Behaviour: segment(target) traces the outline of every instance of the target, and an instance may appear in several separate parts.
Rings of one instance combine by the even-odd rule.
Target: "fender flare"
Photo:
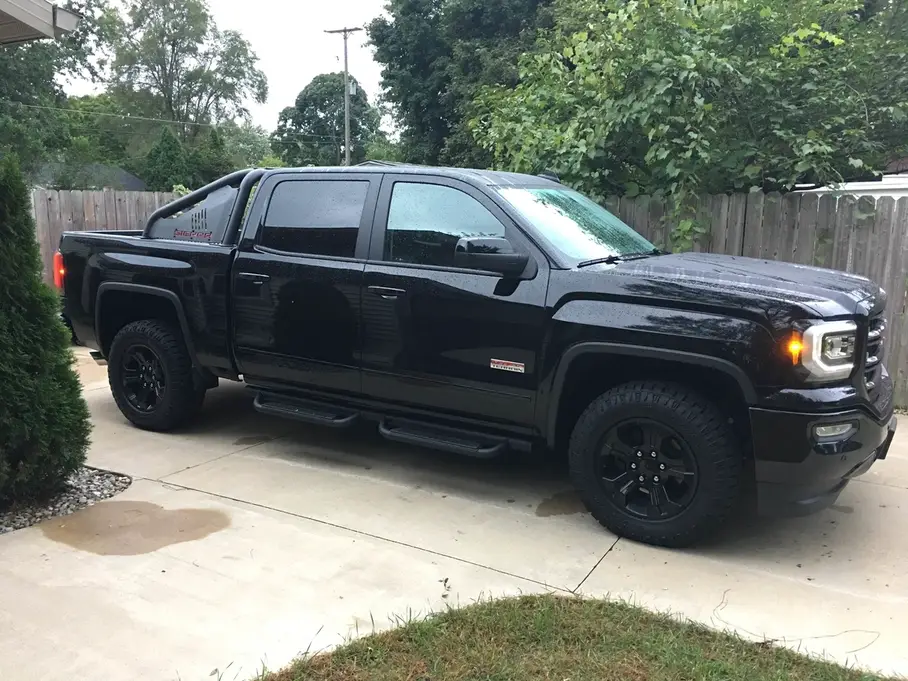
[[[98,286],[95,304],[95,327],[99,347],[101,343],[102,296],[106,293],[112,291],[125,291],[164,298],[173,305],[184,341],[190,356],[193,368],[198,370],[199,366],[192,338],[182,303],[175,293],[167,289],[144,285],[122,282],[104,282]]]
[[[742,369],[730,361],[706,355],[655,347],[605,342],[582,342],[571,346],[563,353],[556,367],[549,392],[546,419],[546,441],[549,446],[555,446],[555,433],[561,398],[567,373],[573,362],[581,356],[589,354],[596,354],[616,356],[630,356],[646,358],[704,367],[719,371],[732,378],[739,387],[748,405],[754,405],[759,399],[751,381]]]

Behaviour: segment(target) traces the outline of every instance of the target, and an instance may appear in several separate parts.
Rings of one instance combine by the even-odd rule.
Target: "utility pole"
[[[351,161],[351,142],[350,119],[350,109],[351,105],[350,96],[351,85],[349,77],[348,66],[348,34],[364,30],[358,27],[348,28],[346,27],[342,29],[332,30],[326,30],[325,33],[332,34],[342,34],[344,42],[344,114],[345,136],[345,165],[350,167]]]

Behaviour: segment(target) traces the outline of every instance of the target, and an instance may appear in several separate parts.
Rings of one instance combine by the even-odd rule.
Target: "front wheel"
[[[154,431],[167,431],[178,427],[194,416],[200,410],[206,391],[195,386],[191,358],[179,332],[166,323],[155,320],[144,320],[128,324],[121,329],[112,342],[108,360],[108,377],[112,393],[120,410],[129,421],[141,428]]]
[[[710,401],[682,386],[658,382],[639,382],[617,386],[594,400],[577,421],[570,442],[570,475],[588,509],[599,522],[617,535],[650,544],[672,547],[688,546],[714,532],[730,513],[740,493],[743,464],[742,451],[725,417]]]

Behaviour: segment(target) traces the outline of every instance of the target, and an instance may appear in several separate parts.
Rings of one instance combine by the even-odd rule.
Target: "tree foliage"
[[[178,138],[169,127],[162,127],[159,139],[148,153],[141,170],[143,178],[151,191],[171,191],[174,185],[182,185],[193,186],[193,180],[190,170],[188,157],[186,151]]]
[[[316,76],[299,94],[293,107],[287,107],[281,112],[276,129],[272,136],[272,149],[288,166],[327,165],[339,165],[343,163],[345,131],[344,118],[344,73],[329,73]],[[354,164],[365,159],[366,147],[379,130],[380,117],[378,111],[370,103],[355,79],[350,77],[356,91],[351,97],[351,159]]]
[[[41,266],[27,189],[16,160],[8,154],[0,160],[0,287],[5,297],[0,309],[0,382],[4,386],[0,396],[0,507],[42,498],[58,491],[85,460],[90,429],[88,409],[82,397],[80,384],[73,368],[69,334],[59,316],[59,298],[42,281]]]
[[[536,29],[550,25],[549,8],[552,0],[390,0],[386,8],[388,16],[375,19],[368,28],[377,61],[383,66],[382,83],[387,101],[391,104],[401,130],[401,144],[406,160],[423,163],[483,167],[490,163],[492,157],[475,142],[467,126],[475,96],[480,86],[500,84],[512,88],[517,82],[517,61],[520,53],[533,47]]]
[[[37,169],[42,162],[66,149],[69,144],[69,134],[56,109],[65,105],[66,99],[57,76],[85,76],[94,79],[103,63],[102,47],[106,39],[103,19],[108,10],[104,0],[70,0],[61,5],[84,16],[75,32],[58,41],[41,41],[0,48],[0,151],[16,153],[23,167],[30,172]]]
[[[155,113],[160,117],[179,122],[206,123],[248,116],[245,101],[250,99],[260,103],[266,102],[268,90],[266,77],[256,66],[258,59],[247,41],[236,31],[219,31],[204,0],[129,0],[126,4],[126,13],[115,18],[114,60],[112,66],[113,91],[122,98],[141,105],[144,115]],[[188,125],[183,132],[186,137],[193,137],[199,128]]]
[[[473,121],[474,134],[504,168],[535,173],[547,167],[600,200],[609,194],[664,193],[674,196],[681,205],[692,192],[725,192],[757,186],[768,190],[789,188],[798,183],[828,183],[859,176],[879,167],[908,146],[908,9],[904,3],[845,0],[698,0],[564,0],[557,3],[557,26],[541,38],[535,51],[520,59],[520,84],[515,88],[486,88],[479,98],[480,112]]]

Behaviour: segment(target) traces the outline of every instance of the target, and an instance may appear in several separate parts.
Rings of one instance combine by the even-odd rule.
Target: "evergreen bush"
[[[84,463],[90,431],[89,414],[73,364],[69,335],[59,314],[59,296],[42,281],[42,268],[30,208],[29,193],[15,157],[0,157],[0,508],[46,498],[63,488],[69,476]]]

